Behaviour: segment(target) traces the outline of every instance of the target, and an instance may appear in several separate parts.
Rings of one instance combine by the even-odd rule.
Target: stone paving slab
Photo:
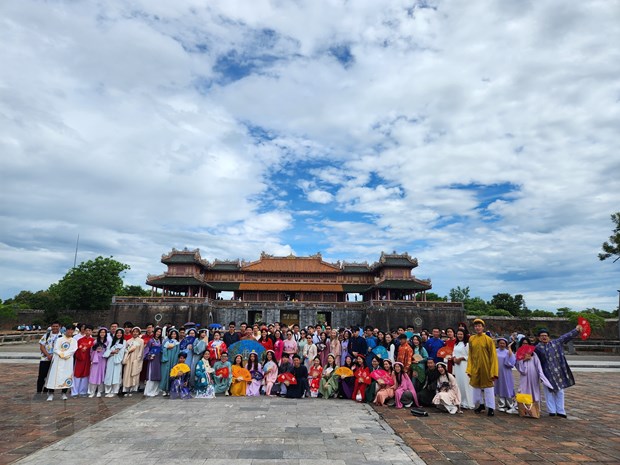
[[[424,461],[435,465],[504,464],[508,465],[547,464],[563,465],[574,464],[620,464],[620,373],[575,373],[576,385],[565,390],[568,419],[548,416],[544,403],[540,419],[527,419],[498,412],[494,418],[467,411],[461,415],[450,415],[428,407],[429,417],[414,417],[406,410],[378,407],[376,411]]]
[[[205,464],[268,464],[272,465],[293,464],[366,465],[379,464],[422,464],[419,458],[387,424],[383,422],[370,406],[349,401],[327,401],[319,399],[239,398],[219,397],[215,399],[172,400],[159,398],[144,400],[107,419],[76,433],[17,462],[26,465],[76,462],[97,456],[97,463],[106,464],[130,463],[133,459],[141,464],[181,463]]]
[[[141,397],[101,399],[90,399],[86,398],[64,401],[60,401],[60,394],[55,395],[56,401],[46,403],[44,395],[35,395],[38,361],[37,365],[25,364],[2,364],[0,372],[0,465],[11,463],[90,426],[140,401]],[[86,447],[91,442],[84,442]]]

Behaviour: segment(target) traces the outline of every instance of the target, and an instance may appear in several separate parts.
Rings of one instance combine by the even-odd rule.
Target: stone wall
[[[149,322],[171,323],[178,326],[190,321],[206,325],[213,323],[219,323],[225,325],[230,321],[243,322],[252,322],[255,312],[260,312],[264,322],[281,321],[286,313],[298,314],[301,327],[317,323],[319,313],[325,314],[328,322],[335,327],[342,327],[354,325],[371,325],[383,328],[391,328],[400,325],[414,324],[418,327],[422,327],[455,325],[459,322],[465,320],[465,315],[462,305],[439,302],[376,302],[372,303],[358,302],[332,304],[292,302],[268,302],[214,301],[199,303],[169,302],[132,303],[128,302],[114,303],[111,307],[109,317],[104,321],[117,321],[122,325],[126,320],[142,326]]]
[[[566,318],[543,318],[539,317],[526,319],[514,317],[504,317],[497,316],[493,317],[482,317],[488,330],[495,334],[503,335],[507,335],[514,331],[528,335],[535,335],[539,329],[544,328],[548,329],[552,338],[559,336],[568,332],[576,327]],[[596,340],[615,340],[619,339],[618,319],[606,319],[604,329],[593,330],[591,339]],[[473,326],[473,321],[477,316],[467,315],[470,328]]]

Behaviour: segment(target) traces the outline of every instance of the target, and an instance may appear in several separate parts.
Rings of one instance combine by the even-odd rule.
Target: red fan
[[[394,382],[392,376],[386,371],[382,369],[378,369],[376,370],[375,370],[370,374],[371,378],[372,378],[389,386],[393,385]]]
[[[228,367],[224,367],[217,369],[215,372],[216,375],[223,378],[228,378],[229,376],[229,371]]]
[[[516,355],[517,360],[522,360],[524,359],[526,354],[530,354],[534,353],[535,350],[535,346],[527,344],[522,346],[517,350]]]
[[[447,357],[453,354],[453,348],[448,346],[444,346],[437,351],[437,357],[442,359]]]
[[[279,383],[283,383],[289,385],[294,385],[298,384],[296,379],[292,373],[283,373],[279,375],[278,374],[277,380]]]
[[[362,372],[356,375],[358,382],[362,384],[366,384],[368,385],[371,383],[372,379],[368,371],[367,370],[363,370]]]
[[[589,321],[584,318],[580,316],[579,318],[578,316],[578,325],[582,326],[583,330],[581,334],[581,340],[585,340],[589,338],[591,334],[591,327]]]

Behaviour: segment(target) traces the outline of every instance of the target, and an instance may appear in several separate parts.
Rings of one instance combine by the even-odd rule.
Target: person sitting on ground
[[[287,387],[286,398],[303,398],[305,394],[309,389],[308,382],[308,371],[306,366],[301,364],[301,359],[298,354],[293,354],[293,367],[292,372],[298,384],[291,384]]]
[[[460,408],[460,392],[454,376],[447,371],[447,364],[443,362],[440,362],[436,364],[439,375],[436,385],[437,385],[437,390],[432,402],[440,409],[444,410],[451,414],[460,413],[464,413]]]
[[[426,367],[424,379],[424,382],[417,391],[418,400],[421,405],[429,407],[434,405],[432,402],[436,394],[437,388],[437,382],[439,375],[434,359],[430,358],[426,362]]]
[[[178,363],[170,370],[170,386],[169,390],[171,399],[190,399],[191,397],[189,384],[189,380],[191,369],[186,363],[186,356],[185,352],[180,352],[178,356]]]
[[[404,408],[402,407],[409,408],[415,403],[416,407],[420,407],[415,389],[411,380],[407,373],[404,370],[403,364],[399,362],[394,363],[394,364],[395,382],[396,380],[395,389],[395,405],[397,409]]]

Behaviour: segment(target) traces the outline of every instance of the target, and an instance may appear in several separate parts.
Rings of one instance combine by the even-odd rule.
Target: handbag
[[[518,406],[519,416],[523,417],[539,419],[540,417],[540,410],[539,403],[533,401],[532,395],[528,394],[520,393],[516,395],[516,399]]]

